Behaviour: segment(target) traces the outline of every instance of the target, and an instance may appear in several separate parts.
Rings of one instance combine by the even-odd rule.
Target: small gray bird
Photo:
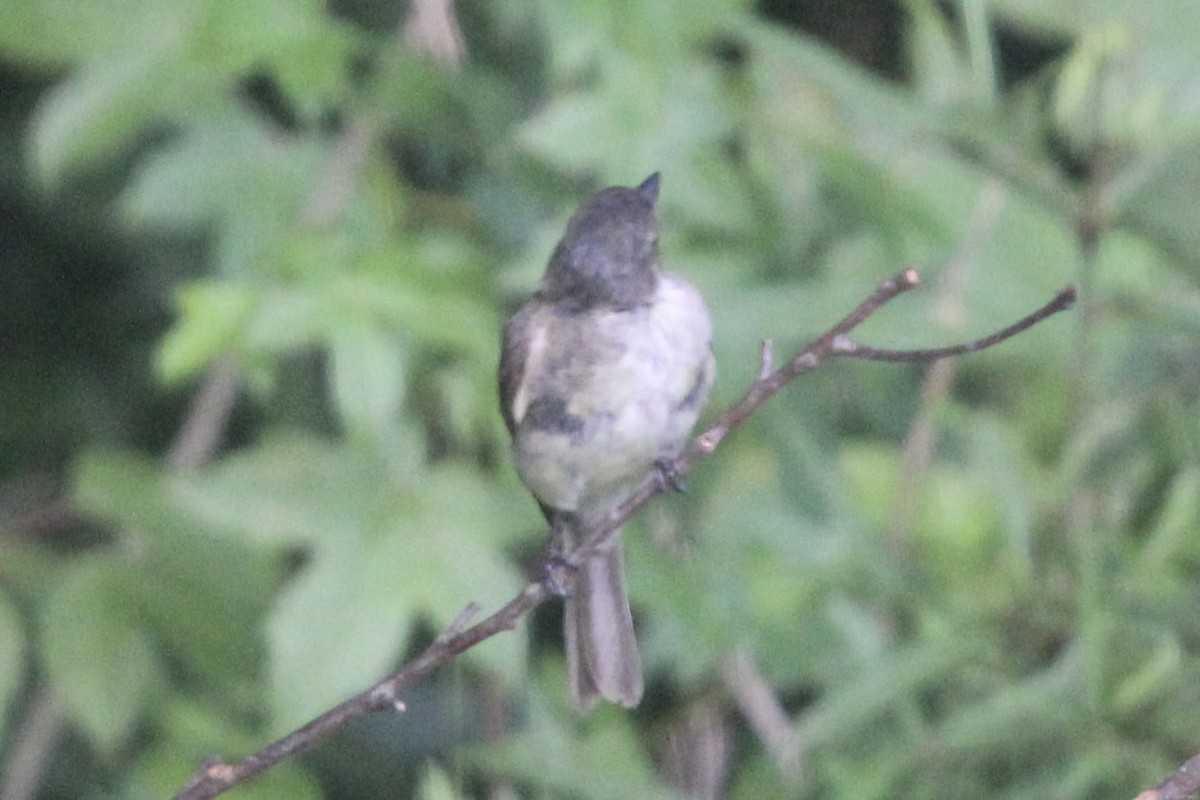
[[[679,455],[706,401],[715,376],[709,313],[699,292],[681,277],[662,271],[658,261],[658,227],[654,212],[661,177],[656,172],[636,188],[610,187],[594,195],[571,218],[535,294],[506,322],[499,369],[501,410],[511,436],[517,472],[538,501],[551,527],[551,554],[563,555],[580,545],[582,532],[626,499],[662,461]],[[565,635],[571,699],[578,710],[587,711],[601,698],[633,708],[643,695],[643,674],[624,584],[621,541],[615,534],[600,553],[581,565],[565,602]]]

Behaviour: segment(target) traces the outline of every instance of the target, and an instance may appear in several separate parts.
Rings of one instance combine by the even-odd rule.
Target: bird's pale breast
[[[517,422],[513,446],[518,472],[541,502],[561,510],[586,512],[593,504],[611,505],[613,499],[642,481],[658,458],[675,456],[683,446],[705,402],[714,372],[710,343],[712,326],[701,296],[690,284],[675,275],[663,274],[652,303],[630,311],[613,311],[547,319],[528,360],[522,388],[524,415]],[[547,307],[550,316],[561,313]]]

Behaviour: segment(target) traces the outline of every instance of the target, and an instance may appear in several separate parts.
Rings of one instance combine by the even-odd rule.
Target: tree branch
[[[736,404],[728,409],[704,432],[696,437],[674,463],[672,472],[681,478],[692,469],[695,463],[711,454],[726,436],[791,381],[818,368],[825,361],[840,357],[899,362],[932,361],[993,346],[1072,306],[1078,296],[1074,285],[1063,288],[1050,302],[1013,324],[985,338],[947,348],[899,351],[870,348],[857,344],[848,335],[888,302],[919,285],[919,275],[910,269],[884,281],[856,308],[826,333],[812,342],[776,371],[769,371],[773,346],[765,341],[760,362],[760,374]],[[592,529],[590,537],[566,560],[576,565],[594,553],[634,514],[665,488],[661,480],[650,480]]]
[[[176,796],[174,800],[204,800],[217,796],[287,758],[309,749],[329,733],[355,718],[383,710],[404,710],[400,695],[464,651],[499,632],[514,629],[521,618],[553,595],[545,582],[530,583],[501,609],[473,626],[466,626],[479,609],[473,603],[419,656],[382,681],[234,765],[210,758]],[[1074,286],[1067,287],[1046,305],[1014,324],[984,339],[951,347],[927,350],[893,351],[859,346],[848,335],[889,301],[917,286],[919,279],[915,270],[907,270],[885,281],[851,313],[777,369],[772,370],[772,345],[765,341],[761,354],[759,374],[739,401],[722,414],[707,430],[695,437],[674,463],[673,473],[683,477],[700,460],[712,454],[724,438],[787,384],[820,366],[826,360],[843,357],[885,361],[929,361],[984,349],[1022,332],[1042,320],[1071,306],[1077,296]],[[589,558],[626,522],[668,487],[665,481],[652,477],[590,531],[581,546],[564,557],[569,564],[579,565]]]
[[[66,717],[61,700],[49,685],[43,684],[37,690],[13,739],[13,747],[5,761],[4,777],[0,779],[0,800],[28,800],[34,797],[41,784],[45,768],[57,743],[62,736]]]
[[[739,648],[726,660],[723,672],[724,684],[737,703],[742,715],[775,762],[777,769],[788,787],[800,788],[803,776],[803,756],[797,732],[779,698],[748,652]]]
[[[1200,754],[1194,756],[1186,762],[1174,773],[1153,789],[1146,790],[1137,796],[1136,800],[1192,800],[1200,794]]]

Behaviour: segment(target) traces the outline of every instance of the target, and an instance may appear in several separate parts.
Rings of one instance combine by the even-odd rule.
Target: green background
[[[762,338],[782,357],[830,326],[889,274],[914,266],[923,287],[889,305],[856,334],[874,347],[933,347],[986,334],[1079,283],[1081,304],[999,347],[935,369],[839,360],[787,388],[690,476],[687,494],[658,501],[626,532],[631,588],[649,680],[644,705],[577,717],[567,708],[557,602],[469,653],[405,697],[409,712],[363,720],[229,796],[247,798],[491,797],[1125,798],[1158,781],[1200,747],[1200,5],[1191,0],[992,0],[845,2],[463,0],[454,6],[462,50],[413,33],[407,4],[367,0],[6,0],[0,16],[0,782],[0,800],[169,797],[207,755],[237,759],[372,683],[426,644],[472,600],[494,611],[536,572],[544,530],[509,463],[494,381],[500,324],[535,284],[568,215],[590,191],[660,171],[663,261],[703,289],[713,313],[719,376],[709,414],[733,402],[756,373]],[[189,446],[180,435],[187,419],[209,423],[217,447]]]

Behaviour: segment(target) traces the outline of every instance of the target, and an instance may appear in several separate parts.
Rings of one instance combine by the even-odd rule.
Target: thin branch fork
[[[469,627],[470,620],[480,612],[473,603],[426,650],[395,673],[241,761],[232,764],[216,759],[207,760],[176,796],[174,800],[205,800],[219,795],[284,760],[310,748],[328,734],[353,719],[383,710],[405,710],[400,695],[464,651],[499,632],[514,629],[523,616],[554,595],[545,581],[532,582],[494,614]],[[1072,306],[1078,296],[1075,286],[1067,286],[1043,307],[990,336],[951,347],[926,350],[884,350],[858,345],[848,335],[888,302],[919,285],[918,273],[910,269],[882,282],[857,308],[777,369],[773,366],[773,346],[769,340],[762,345],[759,373],[740,400],[722,414],[707,430],[695,437],[673,464],[669,473],[682,478],[698,462],[712,454],[728,434],[789,383],[835,357],[897,362],[927,362],[981,350],[999,343]],[[626,522],[671,484],[657,475],[649,479],[622,504],[591,529],[582,544],[564,558],[568,564],[579,565],[594,554]]]

